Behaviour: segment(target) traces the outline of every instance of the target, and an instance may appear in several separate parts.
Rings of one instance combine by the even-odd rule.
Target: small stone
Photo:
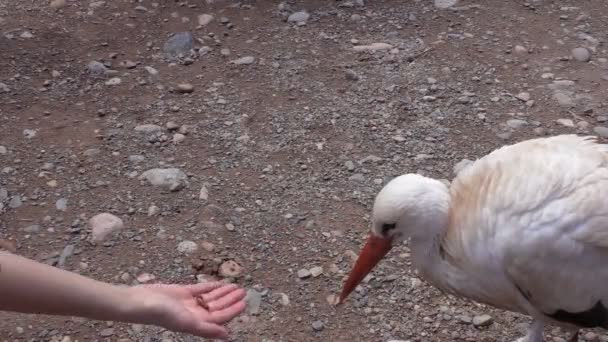
[[[287,306],[291,303],[290,302],[288,295],[284,293],[280,293],[280,301],[281,305],[286,306]]]
[[[198,248],[197,244],[195,242],[187,240],[184,240],[179,243],[177,247],[177,251],[182,254],[190,254],[196,251]]]
[[[434,5],[438,8],[442,9],[446,9],[455,6],[458,2],[458,0],[434,0]]]
[[[215,245],[212,243],[205,241],[204,240],[201,244],[201,246],[205,251],[209,252],[213,252],[215,249]]]
[[[355,81],[359,80],[359,77],[356,72],[351,69],[347,69],[345,72],[345,78],[348,80]]]
[[[24,129],[23,132],[23,134],[26,139],[30,139],[34,138],[37,134],[37,131],[32,129]]]
[[[191,32],[179,32],[170,37],[166,42],[163,47],[163,51],[170,56],[175,57],[181,55],[185,55],[189,54],[194,47],[194,38]]]
[[[573,49],[571,53],[573,57],[576,61],[583,62],[589,62],[591,58],[591,54],[589,50],[585,48],[581,47],[580,47]]]
[[[40,225],[35,224],[33,225],[28,226],[24,228],[23,227],[23,231],[29,234],[36,233],[38,233],[39,232],[41,228]]]
[[[507,126],[508,126],[513,129],[518,129],[527,125],[527,123],[525,120],[517,119],[512,119],[507,121]]]
[[[333,306],[339,304],[339,296],[338,296],[334,294],[331,294],[326,297],[326,300],[328,304]]]
[[[73,254],[75,247],[75,246],[70,244],[70,245],[65,246],[61,253],[60,253],[58,261],[58,266],[60,267],[64,266],[67,259],[69,257]]]
[[[158,215],[160,212],[160,208],[157,206],[153,205],[148,208],[148,215],[149,217]]]
[[[61,198],[56,201],[56,209],[62,211],[66,211],[67,209],[67,199],[63,198]]]
[[[118,77],[113,77],[105,82],[105,85],[110,86],[116,86],[121,84],[122,82],[122,80]]]
[[[600,126],[596,126],[594,129],[595,134],[596,134],[601,137],[606,138],[608,138],[608,127]]]
[[[1,146],[0,144],[0,155],[4,155],[8,153],[8,151],[6,147],[5,146]]]
[[[355,170],[355,166],[354,162],[350,161],[346,161],[345,163],[345,167],[346,167],[348,171],[353,171]]]
[[[485,315],[475,316],[472,321],[474,326],[476,326],[478,327],[491,325],[493,323],[493,319],[490,315],[484,314]]]
[[[319,332],[323,330],[324,328],[324,323],[322,321],[318,320],[312,323],[312,326],[313,330]]]
[[[288,17],[287,21],[291,23],[302,24],[302,23],[306,23],[309,18],[310,18],[310,14],[304,11],[301,11],[293,13]]]
[[[140,179],[144,179],[150,184],[154,186],[161,187],[171,191],[177,191],[183,189],[187,184],[187,177],[185,173],[179,169],[175,168],[168,168],[164,169],[158,168],[154,168],[146,171],[141,174]]]
[[[105,328],[107,329],[103,329],[100,333],[100,336],[105,337],[109,337],[113,335],[114,333],[114,329],[112,328]]]
[[[58,9],[62,8],[66,6],[66,0],[52,0],[50,3],[50,7],[54,9]]]
[[[102,213],[94,216],[89,220],[88,224],[91,229],[92,241],[96,243],[102,241],[114,232],[122,230],[124,226],[123,220],[114,215],[107,213]]]
[[[231,62],[234,64],[237,65],[249,65],[254,63],[255,61],[255,57],[251,56],[244,56],[246,57],[242,57]]]
[[[149,273],[142,273],[135,279],[140,283],[147,283],[157,278],[153,275]]]
[[[516,45],[513,49],[513,53],[521,55],[529,53],[528,52],[528,51],[525,47],[520,45]]]
[[[234,261],[233,260],[229,260],[227,261],[222,263],[219,268],[219,275],[225,278],[236,278],[240,276],[243,272],[243,267]]]
[[[564,107],[570,107],[574,106],[574,100],[568,95],[564,93],[560,92],[555,92],[557,93],[554,93],[553,97],[558,103],[560,105]]]
[[[149,74],[154,76],[159,74],[158,70],[150,66],[145,66],[144,68]]]
[[[11,198],[8,204],[9,208],[14,209],[16,209],[22,206],[22,201],[21,196],[17,195]]]
[[[183,93],[191,93],[194,91],[194,87],[192,84],[186,83],[180,83],[182,84],[178,84],[177,88],[178,92]]]
[[[518,94],[515,97],[520,100],[526,102],[530,100],[531,98],[531,97],[530,93],[526,92],[522,92]]]
[[[147,134],[153,134],[158,133],[162,131],[162,127],[152,124],[142,124],[144,125],[140,125],[136,126],[134,130],[137,132]]]
[[[557,123],[565,127],[571,128],[575,127],[574,121],[570,119],[566,119],[562,118],[561,119],[557,119],[556,122]]]
[[[463,315],[459,317],[459,321],[462,323],[466,324],[470,324],[472,323],[472,319],[471,317],[466,315]]]
[[[214,18],[212,15],[208,14],[200,14],[198,17],[198,24],[201,26],[205,26],[209,24]]]
[[[208,190],[206,186],[204,185],[203,184],[199,193],[199,199],[205,201],[207,201],[209,197]]]
[[[253,289],[249,289],[246,294],[245,301],[247,304],[247,310],[251,315],[255,315],[259,314],[262,300],[262,294],[259,292]]]
[[[179,144],[185,140],[186,136],[180,133],[175,133],[172,138],[173,143]]]
[[[313,277],[315,278],[319,276],[323,273],[323,268],[319,266],[312,267],[309,271],[312,276]]]
[[[393,48],[394,47],[390,44],[380,42],[376,42],[369,45],[357,45],[352,48],[356,51],[375,51],[388,50]]]
[[[297,273],[298,278],[303,279],[309,278],[312,275],[310,271],[306,269],[300,269]]]

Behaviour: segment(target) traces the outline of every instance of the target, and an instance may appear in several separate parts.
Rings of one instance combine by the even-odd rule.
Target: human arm
[[[0,310],[28,313],[82,317],[97,320],[146,324],[161,326],[169,330],[189,333],[200,337],[228,338],[227,331],[220,324],[230,321],[244,310],[245,304],[243,300],[245,292],[235,286],[221,283],[203,283],[190,285],[158,284],[135,286],[120,286],[99,281],[74,273],[36,262],[26,258],[9,253],[0,253]],[[201,295],[208,305],[208,309],[201,307],[196,300]]]

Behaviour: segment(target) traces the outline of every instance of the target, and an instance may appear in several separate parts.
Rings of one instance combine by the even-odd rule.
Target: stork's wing
[[[561,322],[591,327],[599,326],[608,327],[608,238],[608,155],[606,146],[597,144],[592,139],[573,136],[560,136],[521,146],[521,153],[527,153],[521,162],[517,176],[503,175],[503,182],[499,181],[499,196],[515,198],[516,202],[504,206],[496,223],[507,225],[498,227],[491,238],[502,254],[505,271],[518,290],[538,312]],[[520,194],[509,193],[511,188]],[[518,181],[518,185],[509,187],[512,183]],[[526,177],[520,172],[528,171]]]
[[[580,137],[573,134],[546,138],[540,138],[501,148],[489,154],[461,172],[452,183],[452,207],[446,245],[447,252],[457,255],[469,265],[485,256],[487,264],[500,264],[504,269],[505,275],[540,314],[549,315],[558,320],[572,323],[608,326],[608,312],[602,305],[608,306],[608,146],[597,144],[593,137]]]

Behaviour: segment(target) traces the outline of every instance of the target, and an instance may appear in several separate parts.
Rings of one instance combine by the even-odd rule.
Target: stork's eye
[[[395,223],[389,224],[390,223],[386,223],[382,225],[382,233],[385,234],[390,231],[396,228],[396,224]]]

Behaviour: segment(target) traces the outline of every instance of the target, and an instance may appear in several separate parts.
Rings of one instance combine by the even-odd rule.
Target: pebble
[[[232,61],[233,64],[238,65],[249,65],[254,63],[255,61],[255,57],[251,56],[246,56]]]
[[[63,198],[61,198],[56,201],[56,209],[62,211],[66,211],[67,209],[67,199]]]
[[[118,77],[113,77],[105,82],[105,85],[112,86],[120,85],[122,82],[122,80]]]
[[[526,92],[522,92],[518,94],[515,97],[520,100],[526,102],[530,100],[531,98],[531,97],[530,93]]]
[[[183,93],[191,93],[194,91],[194,87],[192,84],[186,83],[180,83],[182,84],[178,84],[177,88],[178,92]]]
[[[293,13],[288,17],[287,21],[291,23],[295,23],[300,25],[305,24],[310,17],[310,14],[305,11],[300,11],[298,12]]]
[[[4,155],[8,153],[8,149],[4,146],[1,146],[0,144],[0,155]]]
[[[144,125],[139,125],[135,127],[135,131],[140,133],[149,134],[157,133],[162,131],[162,127],[152,124],[142,124]]]
[[[235,278],[241,276],[244,270],[242,266],[232,260],[229,260],[222,263],[219,268],[219,275],[225,278]]]
[[[512,119],[507,121],[507,125],[511,128],[514,129],[518,129],[527,125],[527,123],[525,120],[517,119]]]
[[[114,333],[114,329],[112,328],[105,328],[107,329],[103,329],[100,333],[100,336],[105,337],[109,337],[113,335]]]
[[[375,51],[388,50],[394,48],[391,44],[379,42],[378,42],[367,45],[357,45],[352,48],[356,51]]]
[[[553,94],[553,98],[557,101],[560,106],[566,107],[570,107],[574,106],[574,100],[568,95],[562,92],[557,92]]]
[[[160,212],[160,208],[158,206],[152,205],[148,208],[148,216],[150,217],[158,215]]]
[[[22,206],[22,201],[21,196],[17,195],[14,195],[10,200],[8,204],[9,208],[16,209]]]
[[[154,76],[159,74],[158,70],[150,66],[145,66],[144,68],[149,74]]]
[[[484,314],[485,315],[475,316],[472,321],[473,325],[478,327],[491,325],[493,323],[493,319],[490,315]]]
[[[300,269],[297,273],[298,278],[303,279],[309,278],[312,274],[311,273],[308,269]]]
[[[204,185],[203,184],[199,193],[199,199],[205,201],[207,201],[209,197],[208,190],[206,186]]]
[[[54,9],[57,9],[62,8],[66,6],[66,0],[52,0],[50,3],[50,7]]]
[[[194,47],[194,38],[191,32],[179,32],[170,37],[166,42],[163,47],[163,51],[169,55],[175,57],[181,55],[185,55],[189,54]]]
[[[249,289],[246,294],[245,301],[247,304],[247,309],[248,313],[252,315],[256,315],[259,314],[261,306],[262,298],[262,294],[259,292],[253,289]]]
[[[446,9],[455,6],[458,2],[458,0],[434,0],[434,5],[438,8],[442,9]]]
[[[157,278],[153,275],[149,273],[142,273],[135,279],[140,283],[147,283]]]
[[[35,224],[33,225],[28,226],[24,228],[23,227],[23,231],[30,234],[33,233],[37,233],[39,232],[41,228],[40,225]],[[1,197],[0,199],[1,201]]]
[[[516,45],[513,49],[513,53],[521,55],[529,53],[528,52],[528,51],[525,47],[520,45]]]
[[[561,119],[557,119],[556,122],[557,123],[565,127],[571,128],[575,127],[574,121],[570,119],[566,119],[562,118]]]
[[[180,133],[176,133],[173,135],[172,142],[178,144],[184,141],[186,137],[186,136]]]
[[[201,246],[205,251],[209,252],[213,252],[215,250],[215,246],[214,244],[207,241],[203,241],[201,244]]]
[[[194,252],[198,249],[198,245],[194,242],[189,240],[184,240],[179,243],[177,247],[177,251],[182,254],[190,254]]]
[[[92,241],[96,243],[104,240],[111,234],[124,228],[124,224],[122,220],[118,217],[109,213],[101,213],[96,215],[89,219],[88,223],[91,230]]]
[[[596,134],[601,137],[606,138],[608,138],[608,127],[600,126],[596,126],[594,129],[595,134]]]
[[[24,129],[23,132],[23,134],[26,139],[30,139],[34,138],[37,134],[37,131],[32,129]]]
[[[589,50],[583,47],[576,47],[578,48],[574,48],[571,52],[572,56],[576,61],[583,62],[589,62],[591,58],[591,54]]]
[[[319,332],[323,330],[324,328],[324,323],[322,321],[318,320],[312,323],[312,326],[313,330]]]
[[[290,303],[289,297],[288,295],[284,293],[280,293],[280,300],[279,300],[282,306],[288,306]]]
[[[97,75],[97,76],[102,75],[108,70],[104,64],[100,62],[96,61],[92,61],[87,65],[87,69],[90,74]]]
[[[345,167],[346,167],[348,171],[353,171],[355,170],[355,166],[354,162],[350,161],[346,161],[345,163]]]
[[[198,24],[201,26],[205,26],[209,24],[214,18],[213,15],[207,14],[200,14],[198,17]]]
[[[313,277],[315,278],[323,274],[323,268],[319,266],[312,267],[309,271],[312,276]]]
[[[58,266],[60,266],[60,267],[64,266],[66,262],[68,257],[70,257],[73,253],[75,249],[75,246],[70,244],[71,245],[66,245],[62,251],[59,256],[58,262]]]
[[[149,183],[154,186],[160,187],[172,191],[177,191],[183,189],[187,184],[187,177],[184,172],[177,168],[168,168],[164,169],[158,168],[154,168],[156,169],[151,169],[144,172],[140,175],[139,179],[145,179]]]

